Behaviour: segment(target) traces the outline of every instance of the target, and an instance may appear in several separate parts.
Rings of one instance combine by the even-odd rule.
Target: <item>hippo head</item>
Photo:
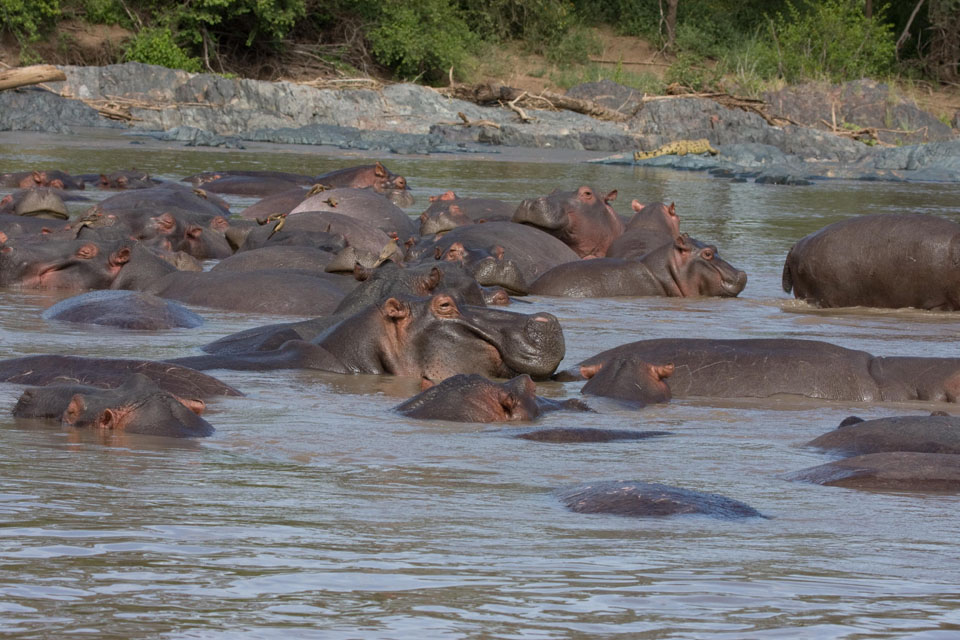
[[[131,249],[127,246],[110,246],[114,243],[100,243],[82,240],[60,240],[56,241],[18,243],[14,246],[6,245],[0,250],[0,286],[16,285],[33,289],[69,289],[76,290],[109,288],[123,267],[129,260]]]
[[[538,227],[556,236],[582,257],[603,257],[612,242],[624,232],[624,224],[609,204],[618,197],[616,190],[603,194],[588,186],[581,186],[575,191],[555,191],[549,195],[530,200],[523,200],[514,213],[513,221]]]
[[[420,297],[433,295],[439,293],[446,293],[467,304],[484,305],[484,295],[476,281],[459,264],[445,263],[424,264],[412,267],[402,267],[391,261],[387,261],[372,269],[356,265],[354,271],[355,278],[363,283],[346,295],[335,310],[335,314],[354,313],[369,305],[383,301],[390,297],[406,295]]]
[[[541,414],[536,394],[536,385],[528,375],[520,375],[506,382],[498,383],[479,375],[458,374],[447,379],[396,407],[398,412],[411,417],[423,419],[437,419],[467,422],[501,422],[533,420]]]
[[[674,367],[672,363],[664,365],[653,365],[635,356],[616,357],[612,361],[580,366],[580,374],[589,380],[580,392],[584,394],[601,396],[639,403],[643,405],[669,402],[671,398],[671,390],[664,380],[674,373]]]
[[[433,205],[419,217],[420,223],[420,236],[431,235],[448,231],[460,226],[474,224],[473,220],[462,211],[459,205],[443,202],[445,206],[437,207]]]
[[[35,187],[25,191],[13,207],[15,215],[65,220],[69,218],[69,213],[63,200],[54,189],[42,187]]]
[[[200,400],[180,398],[160,389],[152,380],[140,374],[135,374],[120,388],[77,393],[72,396],[60,419],[63,425],[75,428],[90,427],[101,430],[169,437],[203,437],[213,434],[213,427],[198,415],[204,411],[204,403]]]
[[[495,246],[487,250],[479,249],[467,249],[462,242],[453,242],[444,253],[438,248],[438,258],[448,262],[457,262],[463,265],[481,286],[500,286],[510,292],[521,295],[526,294],[528,290],[528,285],[519,268],[515,262],[504,258],[505,253],[503,247]]]
[[[408,186],[406,179],[402,176],[394,174],[378,161],[373,167],[374,179],[372,186],[375,190],[385,196],[392,202],[400,207],[412,206],[416,201],[410,192]]]
[[[405,376],[416,376],[432,384],[459,373],[472,373],[493,377],[507,378],[526,373],[535,378],[545,378],[553,372],[563,357],[565,350],[563,335],[558,320],[550,314],[541,313],[526,315],[498,309],[458,304],[451,295],[439,294],[428,298],[392,297],[381,303],[368,307],[317,337],[315,341],[339,359],[348,369],[361,373],[386,373]]]
[[[662,232],[669,233],[674,237],[680,236],[679,225],[679,218],[676,212],[675,202],[668,205],[661,202],[648,203],[644,204],[635,199],[630,204],[635,214],[626,225],[626,229],[642,228],[655,232]]]
[[[666,245],[660,249],[669,253],[666,266],[674,283],[679,291],[678,295],[685,297],[705,296],[736,297],[745,287],[747,280],[746,273],[735,268],[721,258],[715,246],[701,243],[684,234],[677,237],[673,245]]]

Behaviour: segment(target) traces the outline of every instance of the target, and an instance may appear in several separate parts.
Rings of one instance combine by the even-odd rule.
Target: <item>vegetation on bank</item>
[[[718,85],[724,77],[729,89],[753,95],[768,81],[841,80],[896,75],[953,83],[960,81],[960,0],[926,0],[880,5],[868,0],[485,0],[101,0],[0,0],[0,30],[15,36],[21,45],[21,58],[29,57],[32,43],[56,30],[59,21],[66,19],[123,26],[135,33],[117,57],[195,71],[210,71],[275,76],[295,55],[336,71],[375,73],[430,83],[445,83],[452,72],[459,80],[470,81],[485,60],[506,43],[518,43],[529,53],[541,54],[559,70],[578,69],[568,80],[583,79],[584,64],[602,51],[602,42],[591,27],[605,23],[623,35],[636,35],[658,45],[674,61],[664,79],[699,90]],[[627,74],[621,67],[596,73],[649,91],[662,81],[647,74]]]

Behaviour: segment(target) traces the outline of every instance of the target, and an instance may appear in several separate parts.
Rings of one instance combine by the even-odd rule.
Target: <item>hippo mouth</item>
[[[527,318],[522,327],[509,326],[494,335],[471,324],[466,327],[496,349],[505,368],[504,377],[512,377],[526,373],[535,379],[546,379],[555,371],[565,354],[565,345],[561,327],[557,318],[549,313],[538,313]]]
[[[742,271],[737,271],[735,277],[724,277],[725,275],[729,276],[731,274],[725,274],[718,269],[720,276],[720,285],[725,297],[736,297],[742,292],[746,285],[747,281],[747,274]]]

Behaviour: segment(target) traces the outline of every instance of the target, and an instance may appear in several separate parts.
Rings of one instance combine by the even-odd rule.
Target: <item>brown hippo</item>
[[[960,454],[928,453],[909,451],[897,451],[866,454],[835,461],[781,476],[786,480],[797,481],[856,489],[900,491],[951,492],[960,491]]]
[[[213,427],[199,415],[205,408],[203,401],[179,398],[163,390],[148,377],[140,374],[134,374],[118,387],[108,389],[76,384],[58,384],[25,390],[13,411],[14,417],[57,419],[65,426],[76,428],[93,428],[111,431],[169,437],[206,437],[214,432]]]
[[[206,171],[183,178],[180,182],[188,182],[197,188],[226,177],[241,177],[260,178],[285,181],[297,185],[313,185],[315,181],[312,176],[287,172],[267,170],[226,170],[222,171]]]
[[[98,242],[85,239],[35,240],[23,238],[0,245],[0,286],[16,286],[28,289],[63,289],[76,290],[109,288],[123,268],[130,260],[132,242]]]
[[[116,171],[108,174],[100,174],[97,186],[102,189],[116,190],[137,189],[143,189],[152,187],[161,183],[150,177],[147,173],[133,169]]]
[[[211,272],[235,271],[234,272],[270,269],[278,269],[317,272],[324,273],[326,268],[335,257],[335,253],[314,247],[277,245],[265,247],[259,249],[241,252],[220,261],[212,268]]]
[[[386,374],[415,377],[428,383],[437,383],[459,373],[473,373],[490,377],[509,378],[525,373],[536,379],[548,378],[562,360],[565,350],[562,331],[556,317],[543,313],[527,315],[496,309],[457,304],[454,298],[444,293],[428,298],[391,298],[368,307],[332,326],[316,337],[311,345],[300,340],[295,342],[322,348],[330,357],[311,348],[307,355],[316,368],[330,371],[369,374]],[[237,355],[205,356],[178,359],[171,362],[198,369],[227,368],[257,368],[257,362],[264,362],[264,368],[288,368],[274,351],[260,351]],[[304,350],[287,346],[289,352],[302,361]]]
[[[864,306],[887,308],[915,307],[921,309],[960,310],[960,272],[956,269],[960,261],[960,225],[935,216],[919,214],[877,214],[856,217],[831,224],[797,242],[787,254],[782,277],[783,290],[789,293],[792,289],[796,298],[824,307]]]
[[[296,176],[276,172],[277,175],[245,175],[251,172],[222,172],[219,177],[210,179],[202,182],[202,189],[206,192],[253,197],[264,197],[274,195],[294,189],[301,185],[310,184],[301,180],[296,180]],[[192,177],[183,180],[190,182]]]
[[[343,188],[334,188],[307,197],[290,212],[291,217],[302,212],[329,212],[349,217],[388,234],[395,234],[404,242],[411,237],[416,238],[419,234],[417,226],[411,217],[381,194],[371,189]]]
[[[240,215],[249,220],[262,219],[281,214],[287,214],[307,198],[308,190],[302,187],[295,187],[290,189],[264,197],[252,205],[243,210]]]
[[[162,389],[179,397],[204,398],[215,396],[243,396],[240,392],[215,378],[195,370],[166,363],[145,360],[100,358],[54,355],[36,355],[4,360],[0,360],[0,382],[42,386],[61,383],[73,383],[107,388],[120,386],[132,376],[139,373],[148,377]]]
[[[34,170],[0,174],[0,187],[25,189],[35,187],[51,187],[59,189],[83,190],[85,185],[83,180],[59,170]]]
[[[656,296],[682,297],[705,296],[736,297],[746,285],[747,275],[722,259],[714,246],[702,245],[685,235],[677,237],[673,243],[662,245],[638,259],[602,258],[559,265],[543,274],[529,286],[528,294],[574,297]]]
[[[581,390],[582,394],[614,398],[643,406],[650,404],[660,404],[669,402],[672,396],[669,386],[664,380],[674,373],[674,364],[654,365],[632,355],[624,357],[616,357],[611,360],[581,367],[581,373],[588,381]]]
[[[664,244],[672,243],[679,234],[679,221],[674,203],[669,205],[659,202],[643,204],[633,199],[631,206],[635,215],[626,223],[624,233],[613,242],[607,251],[606,256],[616,258],[638,258]]]
[[[315,177],[312,182],[334,188],[346,187],[353,188],[370,188],[386,197],[395,204],[401,207],[412,206],[415,202],[405,178],[392,173],[382,164],[378,161],[373,165],[368,165],[349,167],[332,171]]]
[[[575,191],[564,191],[556,190],[550,195],[523,201],[517,208],[513,217],[513,222],[529,224],[542,229],[555,236],[569,246],[581,258],[605,257],[610,244],[624,232],[624,223],[609,204],[617,195],[616,190],[602,195],[589,186],[582,186]]]
[[[676,369],[670,378],[670,388],[674,397],[699,396],[733,398],[763,398],[783,394],[830,400],[876,402],[880,401],[899,402],[913,400],[940,402],[957,402],[960,398],[960,358],[908,357],[881,357],[819,341],[794,339],[728,339],[665,338],[634,342],[605,351],[558,375],[560,380],[583,379],[583,368],[630,355],[652,362],[674,363]]]
[[[606,514],[633,517],[657,517],[677,515],[699,514],[723,518],[763,517],[758,511],[746,504],[717,494],[707,493],[655,483],[631,481],[598,481],[558,490],[557,494],[562,503],[573,512],[591,514]]]
[[[502,383],[492,381],[480,375],[459,374],[448,378],[393,408],[398,412],[412,418],[485,423],[534,420],[547,411],[564,409],[587,410],[586,406],[578,400],[559,402],[536,396],[536,385],[528,375],[524,374]]]
[[[927,453],[960,454],[960,418],[943,415],[898,416],[855,422],[849,419],[840,427],[809,442],[807,446],[850,456],[887,452],[904,451]]]

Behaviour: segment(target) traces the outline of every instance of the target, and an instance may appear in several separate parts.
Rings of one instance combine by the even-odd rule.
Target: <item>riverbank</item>
[[[607,162],[714,171],[717,175],[782,183],[824,178],[960,182],[960,142],[954,129],[882,84],[866,81],[833,87],[790,88],[764,97],[763,109],[728,107],[709,97],[683,96],[649,98],[609,81],[574,87],[569,94],[607,107],[623,116],[612,122],[573,112],[525,107],[522,114],[507,106],[483,106],[449,97],[432,88],[406,83],[360,88],[261,81],[185,72],[136,63],[95,67],[63,66],[67,81],[0,92],[0,130],[67,134],[89,127],[125,130],[194,146],[241,148],[254,143],[325,145],[341,149],[406,154],[459,153],[489,153],[503,148],[556,149],[614,154]],[[677,141],[706,139],[718,154],[665,155],[636,161],[633,152],[651,152]]]

